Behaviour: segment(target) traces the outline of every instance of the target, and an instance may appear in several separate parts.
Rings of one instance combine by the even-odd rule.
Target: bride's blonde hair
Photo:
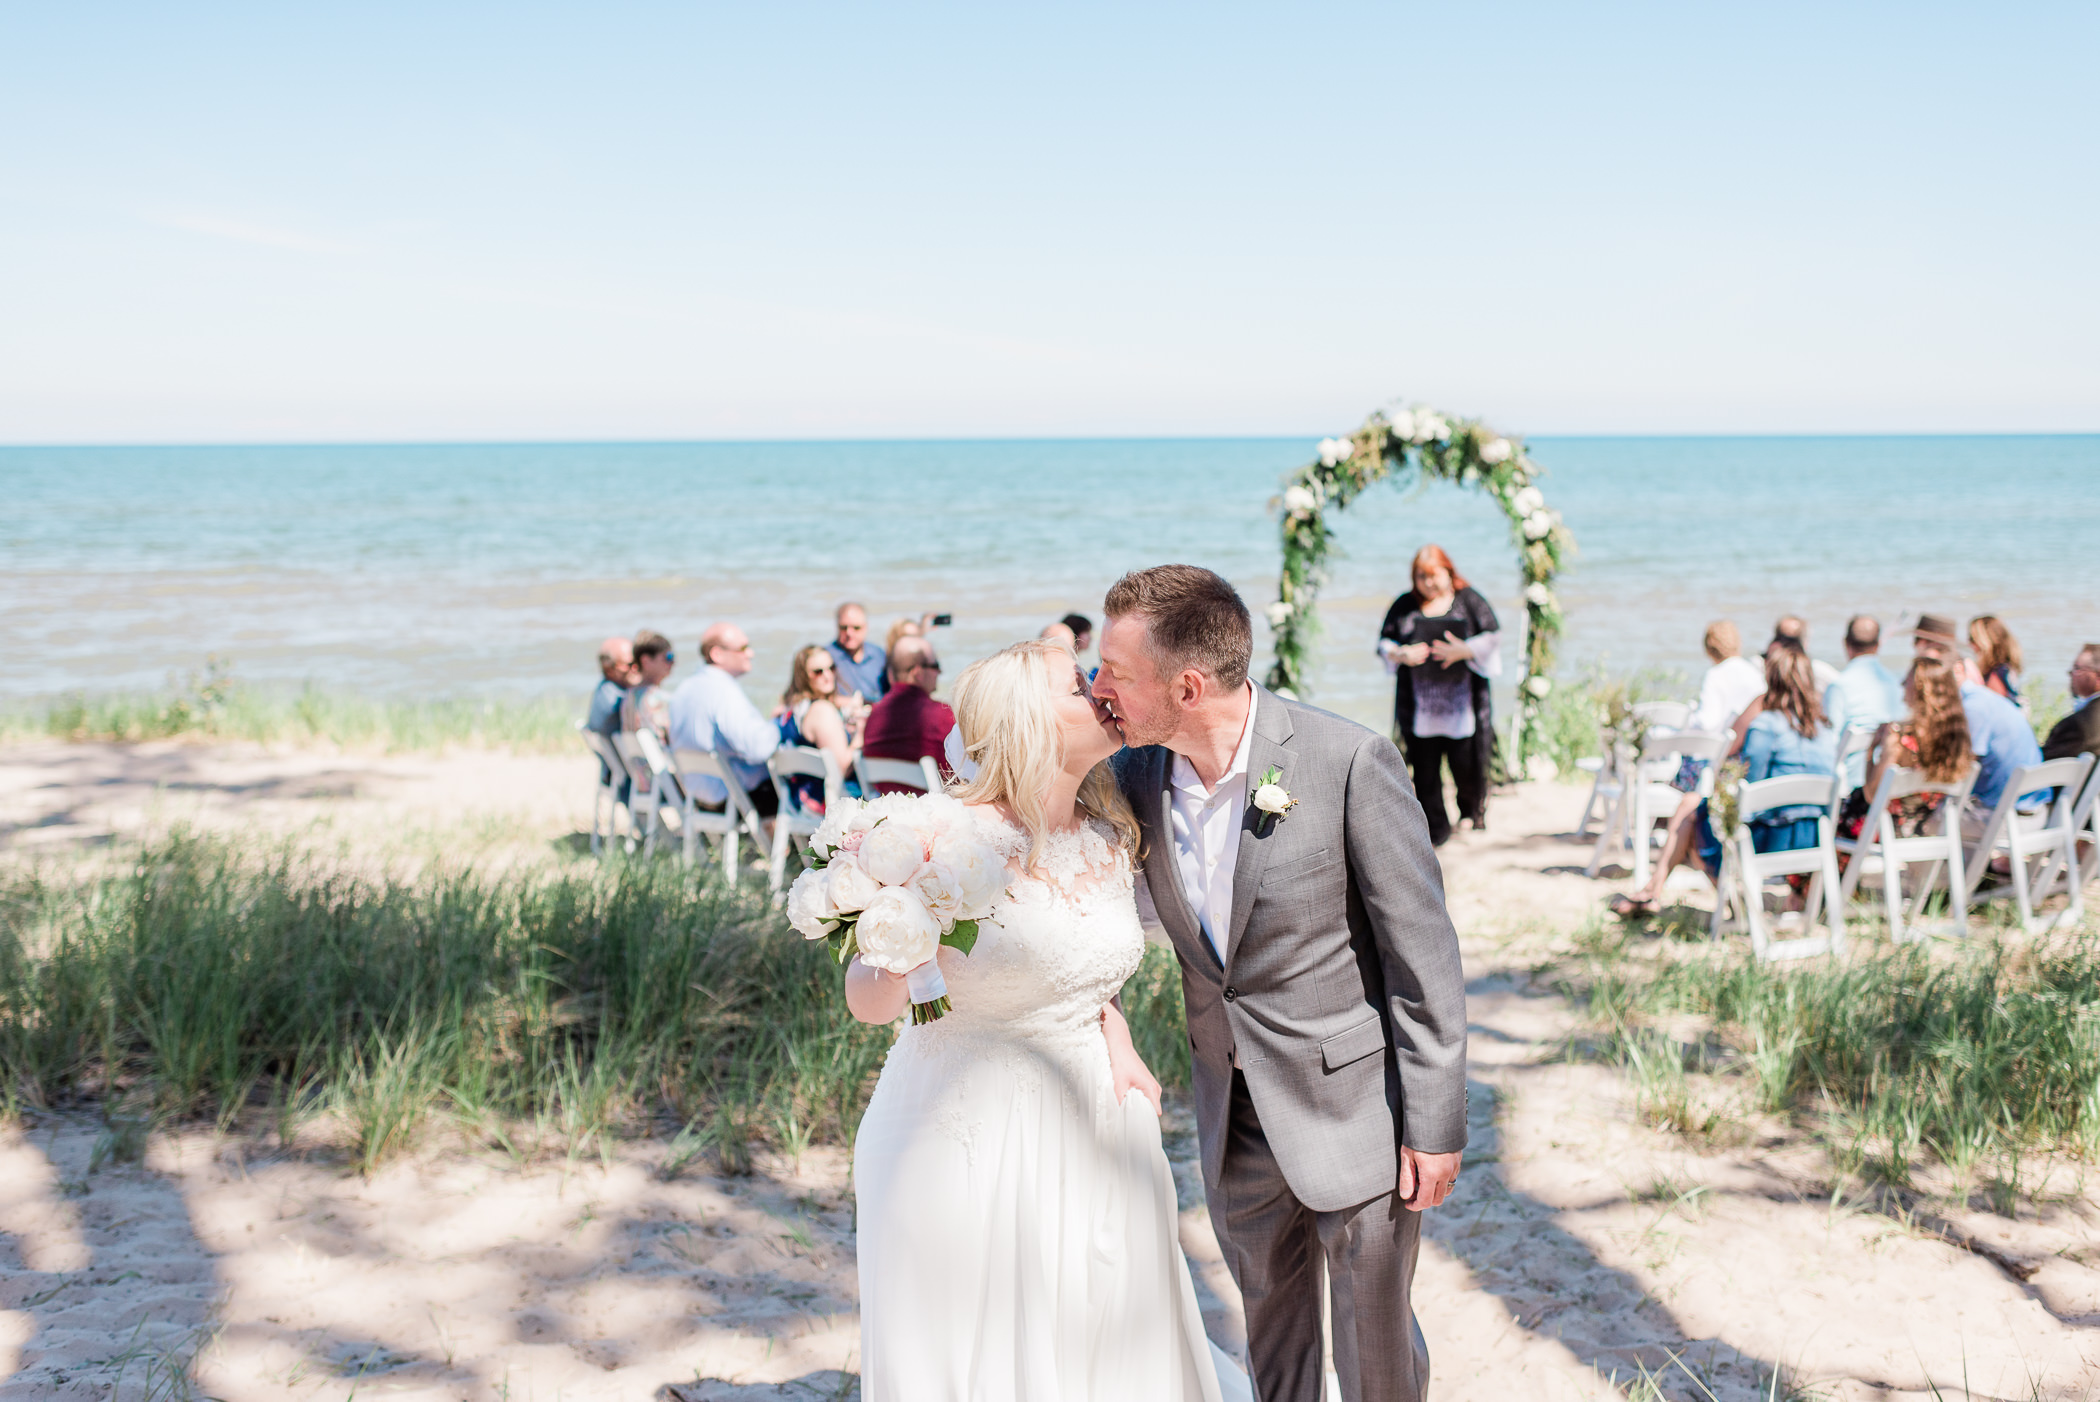
[[[1054,777],[1063,767],[1061,728],[1051,701],[1049,685],[1059,670],[1077,666],[1073,654],[1054,641],[1029,639],[970,665],[956,684],[954,707],[965,751],[978,766],[977,778],[953,790],[954,796],[965,803],[1005,803],[1032,840],[1026,865],[1032,868],[1041,856],[1050,823],[1044,805]],[[1083,813],[1111,824],[1121,845],[1135,856],[1140,848],[1139,825],[1117,784],[1110,764],[1105,759],[1083,777],[1076,798]]]

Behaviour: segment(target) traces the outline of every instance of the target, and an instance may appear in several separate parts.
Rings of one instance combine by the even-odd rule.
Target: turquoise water
[[[598,637],[650,625],[672,636],[689,667],[700,627],[722,616],[744,623],[760,650],[753,692],[777,690],[793,644],[827,637],[832,604],[858,597],[878,620],[938,608],[957,616],[942,641],[951,669],[1072,609],[1095,615],[1104,589],[1123,569],[1182,558],[1219,568],[1257,605],[1272,596],[1277,556],[1269,499],[1311,440],[1090,441],[0,449],[0,691],[16,697],[157,684],[218,652],[247,679],[405,693],[582,690]],[[1753,641],[1785,610],[1810,619],[1812,649],[1835,659],[1845,617],[1863,609],[1893,624],[1920,611],[2001,613],[2025,643],[2031,673],[2056,682],[2077,643],[2100,636],[2100,437],[1533,439],[1550,503],[1565,514],[1582,551],[1562,590],[1570,615],[1563,665],[1699,667],[1698,637],[1710,617],[1735,616]],[[1369,643],[1417,545],[1438,540],[1514,624],[1517,571],[1499,514],[1478,494],[1444,487],[1371,492],[1341,522],[1345,557],[1325,595],[1326,649],[1314,689],[1322,703],[1371,719],[1386,691]]]

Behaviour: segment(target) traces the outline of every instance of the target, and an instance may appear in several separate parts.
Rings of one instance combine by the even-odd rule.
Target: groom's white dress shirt
[[[1233,878],[1242,825],[1250,796],[1248,769],[1256,698],[1251,680],[1247,683],[1248,713],[1232,762],[1214,790],[1206,790],[1187,756],[1176,755],[1170,775],[1170,810],[1177,869],[1183,891],[1221,963],[1225,961],[1233,904]]]

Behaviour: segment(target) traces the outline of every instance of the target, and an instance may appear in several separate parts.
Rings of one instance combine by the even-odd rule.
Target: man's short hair
[[[665,636],[653,630],[643,629],[636,634],[632,643],[633,652],[637,660],[644,657],[660,657],[670,653],[674,650],[672,642]]]
[[[1090,635],[1093,630],[1092,622],[1087,616],[1075,613],[1071,613],[1059,620],[1077,636],[1082,635]]]
[[[1808,627],[1807,622],[1798,616],[1786,615],[1777,620],[1774,629],[1774,639],[1790,639],[1804,644]]]
[[[1705,631],[1703,642],[1704,650],[1717,661],[1741,654],[1741,642],[1739,630],[1733,621],[1724,619],[1710,623]]]
[[[608,671],[617,666],[624,666],[631,663],[633,656],[633,647],[630,640],[617,637],[609,637],[602,642],[598,652],[598,664],[602,671]]]
[[[2100,643],[2088,643],[2082,646],[2074,658],[2074,664],[2084,669],[2100,673]]]
[[[1104,612],[1111,621],[1135,613],[1147,622],[1148,649],[1162,678],[1171,678],[1192,667],[1229,692],[1245,683],[1251,659],[1253,638],[1250,612],[1233,587],[1214,571],[1192,565],[1172,564],[1127,573],[1112,586],[1104,601]]]
[[[1855,615],[1848,622],[1844,641],[1848,647],[1859,652],[1870,652],[1878,649],[1880,641],[1880,626],[1877,619],[1866,615]]]
[[[699,645],[700,658],[704,664],[713,665],[712,652],[717,648],[726,644],[727,636],[735,629],[735,625],[726,621],[720,621],[709,625],[702,635]]]
[[[887,666],[888,675],[893,683],[901,684],[926,661],[934,655],[931,645],[925,640],[919,637],[907,635],[899,640],[895,648],[890,651]]]
[[[856,610],[862,612],[864,623],[866,616],[866,610],[862,604],[851,600],[839,603],[834,612],[835,625],[841,621],[845,612],[849,610]]]

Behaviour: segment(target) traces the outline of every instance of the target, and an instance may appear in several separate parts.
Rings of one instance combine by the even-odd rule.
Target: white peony
[[[1405,441],[1412,440],[1415,429],[1415,416],[1407,409],[1394,409],[1388,413],[1389,431],[1392,437]]]
[[[830,807],[811,838],[811,849],[821,858],[828,861],[850,833],[865,830],[874,821],[867,813],[868,804],[859,798],[843,797]]]
[[[1450,431],[1448,423],[1441,417],[1429,411],[1420,411],[1415,416],[1415,430],[1412,441],[1418,444],[1444,440],[1449,437]]]
[[[945,929],[960,918],[965,894],[960,879],[952,869],[939,862],[929,860],[920,866],[904,887],[920,899],[927,909]]]
[[[1506,461],[1511,457],[1513,450],[1511,443],[1505,437],[1495,437],[1480,447],[1479,456],[1482,462],[1491,465],[1498,465]]]
[[[1330,438],[1322,440],[1318,446],[1320,460],[1323,465],[1331,468],[1349,460],[1355,454],[1356,446],[1352,439],[1342,438]]]
[[[848,914],[864,909],[881,889],[880,884],[867,872],[856,858],[850,855],[840,855],[834,859],[824,872],[828,879],[826,889],[828,900],[835,911]]]
[[[1545,583],[1536,582],[1527,586],[1522,595],[1528,604],[1544,609],[1554,605],[1554,595]]]
[[[1545,500],[1542,492],[1535,487],[1527,486],[1518,491],[1512,500],[1512,504],[1518,512],[1528,515],[1543,508]]]
[[[1303,516],[1312,514],[1318,507],[1318,499],[1313,491],[1303,485],[1295,485],[1288,488],[1283,495],[1283,502],[1287,513],[1293,516]]]
[[[1535,674],[1527,678],[1524,684],[1524,688],[1528,694],[1536,698],[1543,699],[1549,695],[1552,689],[1552,683],[1550,677]]]
[[[893,813],[869,832],[858,853],[859,860],[869,875],[884,886],[901,886],[909,880],[926,858],[926,843],[917,829],[904,815]]]
[[[931,860],[953,874],[960,890],[956,918],[974,920],[986,916],[1006,885],[1007,871],[1004,859],[986,844],[958,834],[936,839]]]
[[[864,964],[893,973],[904,974],[934,958],[941,934],[940,923],[911,889],[901,886],[884,886],[860,916],[855,929],[859,954]]]
[[[1280,814],[1286,811],[1292,802],[1290,795],[1280,784],[1261,784],[1254,792],[1252,802],[1257,809],[1267,814]]]
[[[1266,613],[1271,628],[1281,628],[1288,620],[1294,611],[1293,605],[1289,601],[1278,600],[1268,605]]]
[[[819,939],[831,934],[840,922],[840,913],[831,901],[829,894],[829,872],[825,870],[806,870],[798,876],[789,891],[786,906],[787,916],[791,926],[807,939]]]
[[[1523,532],[1527,540],[1539,541],[1551,533],[1553,521],[1549,514],[1542,510],[1537,510],[1530,513],[1525,519],[1523,525]]]

